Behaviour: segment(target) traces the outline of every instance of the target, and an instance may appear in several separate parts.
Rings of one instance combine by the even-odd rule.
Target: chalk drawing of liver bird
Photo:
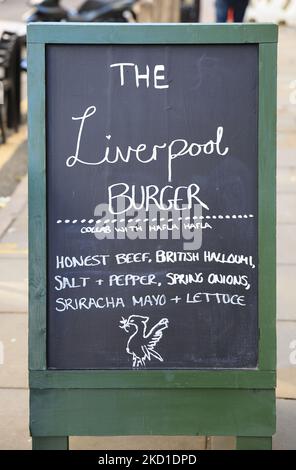
[[[120,322],[120,328],[124,329],[127,333],[131,333],[126,346],[126,352],[132,356],[133,360],[133,367],[144,367],[147,359],[149,362],[153,357],[157,359],[161,362],[163,362],[163,357],[154,349],[163,336],[163,330],[167,329],[169,322],[167,318],[163,318],[148,331],[147,330],[148,317],[139,315],[130,315],[127,319],[123,318]]]

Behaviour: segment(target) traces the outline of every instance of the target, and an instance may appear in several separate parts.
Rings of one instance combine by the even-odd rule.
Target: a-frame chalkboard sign
[[[28,25],[29,116],[30,290],[30,423],[34,449],[67,449],[69,435],[237,435],[237,449],[271,448],[271,438],[275,429],[275,222],[276,84],[277,27],[273,25],[204,25],[52,24]]]

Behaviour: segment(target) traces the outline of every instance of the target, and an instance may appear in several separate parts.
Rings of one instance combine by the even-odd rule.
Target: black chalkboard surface
[[[121,45],[48,45],[46,50],[47,116],[47,276],[48,298],[47,358],[48,368],[63,369],[144,369],[253,368],[257,366],[258,348],[258,277],[257,262],[258,148],[258,46],[245,45]],[[115,202],[143,205],[142,211],[127,213]]]

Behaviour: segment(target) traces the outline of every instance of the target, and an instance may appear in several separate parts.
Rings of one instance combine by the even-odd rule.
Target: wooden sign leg
[[[32,450],[69,450],[69,440],[68,436],[58,437],[38,437],[34,436],[33,438],[32,436]]]
[[[272,450],[272,438],[273,437],[270,436],[266,437],[237,437],[236,444],[236,449],[239,450]]]

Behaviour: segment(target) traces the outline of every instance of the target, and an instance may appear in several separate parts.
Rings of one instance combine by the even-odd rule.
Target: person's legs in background
[[[227,22],[227,17],[229,5],[229,0],[216,0],[216,22],[218,23],[222,23]]]
[[[232,6],[234,10],[234,22],[243,22],[243,20],[247,6],[248,6],[249,0],[232,0]]]

